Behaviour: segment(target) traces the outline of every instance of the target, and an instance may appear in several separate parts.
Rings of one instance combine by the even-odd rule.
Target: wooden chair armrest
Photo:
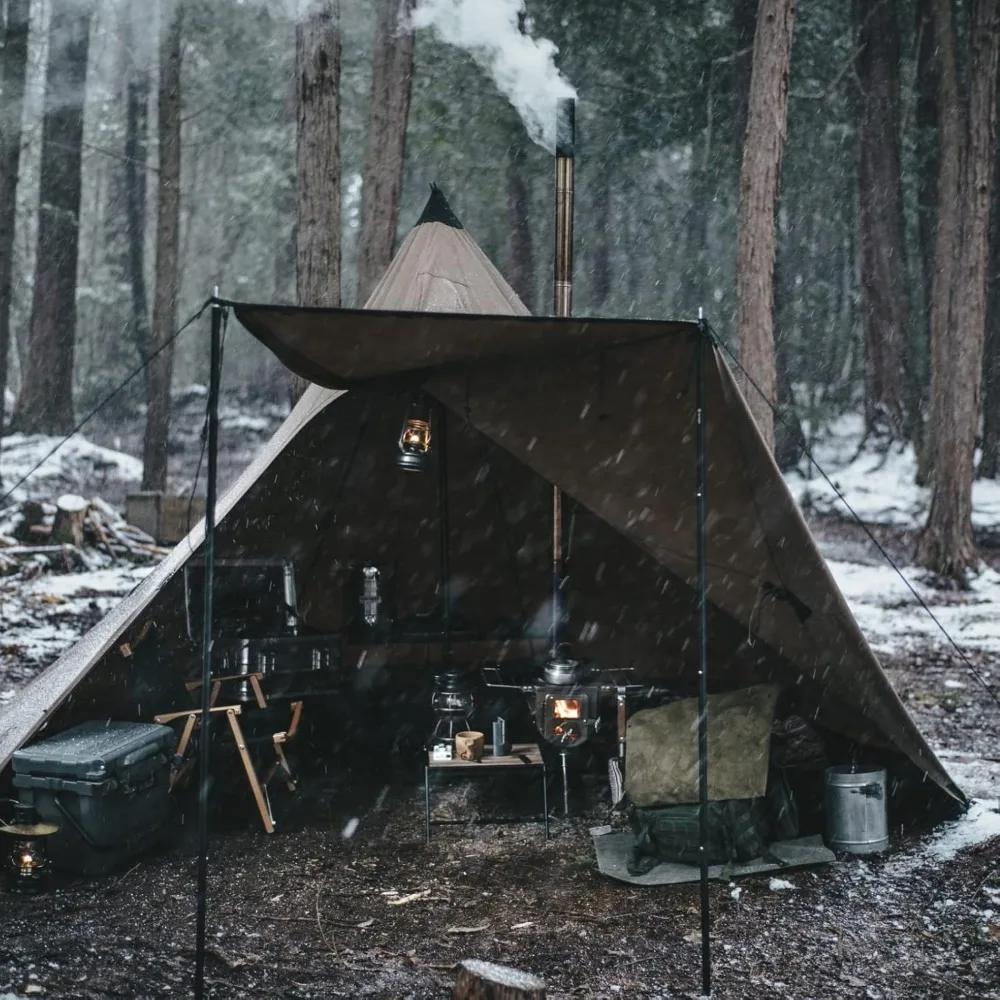
[[[288,729],[285,735],[287,741],[293,738],[299,725],[303,707],[303,701],[297,701],[292,704],[292,718]]]
[[[254,673],[217,676],[213,675],[211,679],[212,682],[220,682],[240,680],[248,680],[253,677],[260,679],[264,674],[260,672],[254,672]],[[199,689],[203,683],[199,678],[185,683],[186,690],[193,691]]]
[[[202,709],[189,709],[185,710],[162,714],[154,716],[154,722],[158,724],[166,724],[180,718],[198,716],[202,714]],[[210,713],[231,712],[237,715],[241,714],[241,705],[230,705],[228,706],[218,706],[210,708]]]

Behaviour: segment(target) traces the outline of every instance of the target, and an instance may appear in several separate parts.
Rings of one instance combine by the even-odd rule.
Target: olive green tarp
[[[571,500],[568,634],[579,654],[670,682],[692,680],[697,670],[695,473],[693,359],[700,328],[694,323],[532,317],[463,229],[424,213],[364,310],[317,309],[230,303],[239,321],[293,370],[314,382],[277,433],[220,501],[219,555],[292,557],[302,583],[307,621],[334,628],[346,557],[405,554],[407,588],[414,593],[434,592],[437,570],[434,476],[411,476],[394,469],[393,452],[407,392],[421,385],[452,411],[450,445],[453,572],[467,615],[480,622],[545,617],[548,580],[548,495],[553,483]],[[710,686],[716,691],[756,683],[781,683],[799,713],[856,743],[898,752],[956,800],[964,800],[907,713],[873,654],[819,552],[719,351],[710,343],[705,381]],[[165,670],[197,662],[197,651],[183,635],[181,567],[202,545],[200,524],[135,591],[15,699],[0,718],[0,766],[44,725],[56,730],[93,712],[148,715],[166,706],[137,704],[129,686],[130,662],[118,647],[147,621],[155,620]]]

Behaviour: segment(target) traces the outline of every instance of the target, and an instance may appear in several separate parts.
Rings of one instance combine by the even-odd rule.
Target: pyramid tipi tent
[[[352,558],[396,559],[399,590],[415,607],[437,582],[433,478],[401,475],[392,461],[405,396],[414,385],[423,386],[465,420],[450,422],[452,528],[452,591],[462,594],[463,610],[503,651],[511,637],[524,638],[545,615],[548,596],[549,491],[554,483],[571,498],[569,634],[584,655],[683,687],[696,671],[693,356],[697,324],[531,317],[436,193],[364,310],[328,310],[234,304],[237,318],[292,369],[314,382],[283,426],[220,502],[220,555],[293,557],[308,622],[336,630],[344,564]],[[719,691],[764,680],[783,684],[793,710],[846,742],[887,756],[955,801],[963,798],[912,722],[854,621],[720,356],[713,346],[705,375],[708,452],[710,680]],[[0,765],[45,723],[56,729],[99,712],[126,718],[165,707],[138,704],[133,672],[118,648],[146,621],[155,620],[154,669],[172,671],[197,662],[197,650],[183,637],[181,568],[202,542],[200,525],[129,598],[20,694],[0,720]]]

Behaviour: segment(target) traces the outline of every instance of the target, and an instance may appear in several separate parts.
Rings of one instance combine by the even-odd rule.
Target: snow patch
[[[856,414],[841,416],[824,429],[823,437],[813,444],[814,459],[822,467],[853,509],[863,521],[907,527],[921,527],[926,520],[930,505],[931,493],[929,488],[915,485],[917,463],[913,445],[892,444],[883,455],[868,447],[859,453],[858,445],[863,435],[863,416]],[[851,516],[835,491],[808,459],[803,459],[800,468],[786,474],[786,480],[799,505],[820,513],[835,513],[845,517]],[[1000,480],[975,480],[973,487],[973,522],[976,527],[990,527],[1000,524]]]
[[[788,880],[772,877],[769,883],[769,888],[771,891],[794,890],[796,887]]]
[[[46,495],[54,494],[53,482],[66,484],[77,489],[80,483],[97,484],[111,482],[137,483],[141,481],[143,466],[140,460],[130,455],[94,444],[78,433],[66,439],[57,436],[13,434],[0,441],[0,471],[5,482],[14,483],[29,475],[28,481],[14,494],[14,500],[38,492],[32,487],[41,487]]]
[[[923,854],[936,861],[950,861],[962,850],[982,844],[1000,836],[1000,800],[975,800],[965,815],[958,820],[948,824],[924,847]]]
[[[867,565],[828,559],[828,566],[871,646],[878,652],[893,653],[932,644],[938,645],[946,642],[940,630],[893,568],[889,564]],[[963,649],[1000,649],[1000,572],[985,567],[979,574],[970,579],[970,589],[965,592],[942,592],[927,585],[911,570],[905,571],[916,594],[928,605],[947,631]]]

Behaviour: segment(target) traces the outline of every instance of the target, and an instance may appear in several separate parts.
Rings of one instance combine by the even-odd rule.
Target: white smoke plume
[[[468,52],[491,77],[499,89],[519,113],[530,138],[553,153],[555,146],[556,102],[560,98],[576,97],[576,91],[555,66],[556,45],[547,38],[535,39],[519,29],[519,17],[525,10],[524,0],[419,0],[411,21],[414,29],[431,28],[443,42]]]

